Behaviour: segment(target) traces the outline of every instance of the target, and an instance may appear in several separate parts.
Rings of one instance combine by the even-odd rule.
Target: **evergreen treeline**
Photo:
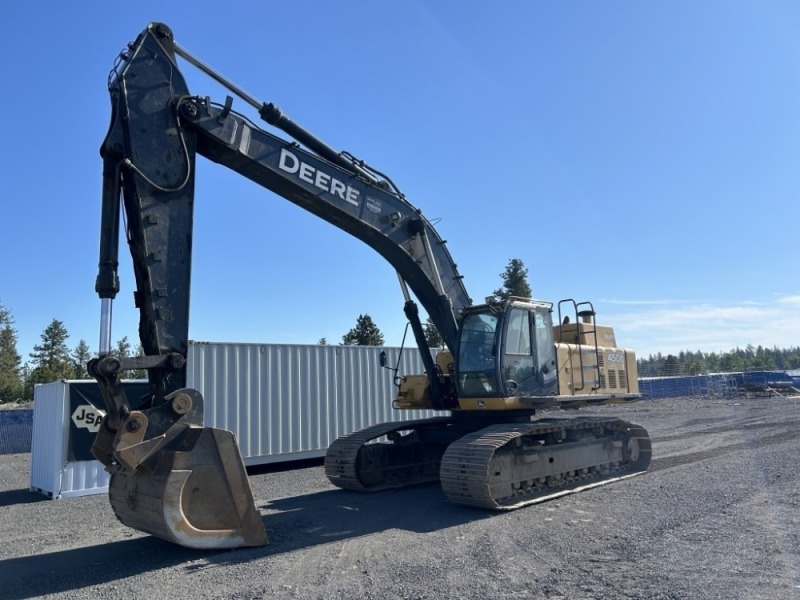
[[[71,349],[68,344],[69,333],[61,320],[53,319],[41,334],[40,343],[35,345],[26,362],[18,352],[17,347],[18,335],[11,312],[0,304],[0,404],[20,401],[29,402],[33,400],[33,391],[36,384],[47,383],[61,379],[87,379],[86,365],[95,355],[85,340],[81,340]],[[123,337],[115,346],[114,351],[121,356],[132,356],[132,349],[127,337]],[[131,372],[131,378],[143,376],[141,372]],[[141,354],[141,349],[137,348],[137,354]]]
[[[669,354],[665,356],[660,353],[644,358],[637,359],[639,376],[665,376],[700,375],[710,373],[731,373],[735,372],[787,370],[800,369],[800,347],[785,349],[774,348],[770,349],[759,346],[749,345],[744,349],[737,348],[725,353],[710,353],[683,351],[677,355]]]

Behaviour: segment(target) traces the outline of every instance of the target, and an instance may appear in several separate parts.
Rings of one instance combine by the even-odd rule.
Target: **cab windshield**
[[[458,379],[461,395],[466,397],[485,396],[490,396],[498,394],[497,381],[497,358],[496,333],[500,319],[498,315],[488,312],[470,314],[465,317],[462,325],[458,356]]]

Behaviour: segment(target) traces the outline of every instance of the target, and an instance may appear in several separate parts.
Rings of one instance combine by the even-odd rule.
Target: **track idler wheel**
[[[121,467],[113,469],[109,486],[109,495],[113,510],[123,524],[188,548],[213,549],[265,545],[268,541],[262,518],[255,506],[248,478],[235,437],[231,432],[214,428],[189,426],[134,470]]]
[[[630,437],[623,450],[623,455],[625,459],[630,465],[631,472],[642,472],[646,471],[650,464],[652,456],[652,444],[648,433],[642,426],[632,423],[626,423],[626,428],[629,433]]]

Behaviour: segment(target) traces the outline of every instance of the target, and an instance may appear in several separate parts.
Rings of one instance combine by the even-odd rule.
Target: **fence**
[[[0,410],[0,455],[18,453],[27,453],[31,451],[33,416],[33,408],[29,409],[18,409]]]
[[[753,372],[722,373],[688,376],[656,377],[643,377],[639,379],[639,387],[643,398],[653,399],[677,397],[702,397],[706,396],[723,397],[744,396],[749,394],[758,396],[791,395],[800,394],[800,378],[783,371],[757,371]]]

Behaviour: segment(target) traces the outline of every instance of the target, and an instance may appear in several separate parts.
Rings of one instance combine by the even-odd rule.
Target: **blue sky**
[[[445,238],[471,295],[477,302],[501,285],[500,274],[511,257],[524,260],[536,298],[592,300],[601,322],[616,326],[618,342],[644,355],[684,350],[725,351],[750,344],[783,347],[800,345],[800,288],[797,253],[800,224],[800,4],[795,2],[681,1],[619,2],[325,1],[200,3],[152,1],[92,2],[13,2],[4,7],[4,33],[0,40],[0,67],[4,80],[0,106],[3,115],[0,303],[12,311],[24,360],[54,317],[64,322],[73,348],[82,338],[97,350],[100,304],[94,292],[98,253],[101,171],[98,149],[108,127],[110,107],[105,80],[119,51],[151,21],[167,22],[179,43],[257,98],[278,104],[288,115],[337,149],[348,150],[390,176]],[[370,314],[392,346],[400,343],[404,327],[403,298],[392,268],[362,243],[221,166],[198,159],[191,339],[213,341],[291,343],[339,342],[361,313]],[[122,247],[122,290],[114,305],[113,339],[137,337],[130,259]],[[191,92],[223,101],[225,92],[184,62]]]

